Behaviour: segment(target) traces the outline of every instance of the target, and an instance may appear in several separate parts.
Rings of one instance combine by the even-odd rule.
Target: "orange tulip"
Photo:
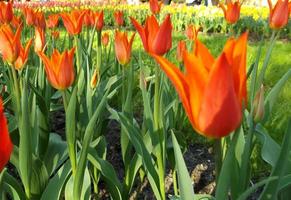
[[[179,41],[177,47],[177,60],[180,62],[184,61],[183,60],[183,55],[186,50],[187,50],[185,41]]]
[[[13,7],[12,2],[4,3],[6,2],[0,2],[0,22],[5,23],[10,23],[12,21],[13,17]]]
[[[211,138],[220,138],[225,136],[236,129],[240,125],[242,117],[242,108],[246,99],[246,61],[247,39],[247,32],[237,39],[232,38],[228,40],[221,55],[215,60],[206,47],[197,39],[194,53],[184,53],[184,62],[186,70],[185,74],[180,71],[177,67],[161,56],[156,55],[152,55],[159,64],[174,85],[180,97],[185,110],[193,127],[198,133]]]
[[[83,22],[84,26],[88,27],[92,25],[92,11],[88,9],[88,10],[83,11],[85,12],[83,19]]]
[[[108,33],[104,33],[102,36],[102,42],[103,46],[107,47],[106,46],[108,45],[109,41],[109,34]]]
[[[222,9],[224,13],[225,20],[230,24],[233,24],[237,22],[240,16],[240,11],[241,5],[239,1],[240,0],[235,0],[235,2],[232,2],[232,0],[228,0],[227,2],[227,6],[226,8],[224,4],[219,3],[219,5]]]
[[[159,26],[159,25],[156,18],[152,15],[153,16],[148,16],[146,20],[145,26],[143,27],[133,18],[131,18],[131,21],[134,26],[138,32],[140,36],[145,50],[149,53],[151,53],[159,55],[163,55],[170,50],[170,49],[172,45],[172,27],[171,22],[170,15],[167,15],[163,23]]]
[[[90,19],[94,20],[92,21],[92,25],[96,28],[97,31],[101,31],[104,25],[104,12],[102,11],[100,12],[94,12],[92,13],[93,17]]]
[[[57,14],[54,14],[50,15],[46,21],[46,26],[49,28],[54,28],[58,26],[59,19],[59,15]]]
[[[130,61],[132,45],[135,34],[135,33],[131,36],[130,40],[128,40],[127,33],[122,32],[118,31],[116,31],[115,34],[115,43],[114,41],[115,47],[115,51],[116,57],[119,62],[121,65],[125,65]]]
[[[39,27],[43,29],[47,28],[46,27],[46,23],[44,15],[44,13],[39,11],[40,12],[35,12],[33,17],[34,25],[35,27]]]
[[[149,0],[150,8],[151,12],[155,15],[159,13],[160,13],[161,8],[162,4],[162,2],[159,3],[158,0]]]
[[[26,63],[27,62],[29,53],[30,47],[32,43],[32,39],[30,39],[27,43],[24,49],[22,46],[22,44],[20,50],[19,55],[14,64],[15,68],[18,70],[22,69],[22,68]]]
[[[8,130],[7,120],[4,114],[3,102],[2,101],[1,97],[0,96],[0,156],[0,172],[2,171],[4,167],[8,162],[13,149],[13,145],[10,139],[9,133]]]
[[[34,24],[34,19],[35,11],[33,9],[26,7],[22,9],[23,14],[25,17],[26,23],[29,27],[30,26]]]
[[[115,21],[118,26],[123,26],[124,25],[123,12],[121,11],[115,11],[114,14]]]
[[[42,52],[38,52],[38,54],[44,63],[46,73],[47,77],[48,80],[53,87],[59,90],[64,90],[72,85],[74,81],[75,75],[74,71],[73,60],[75,49],[76,48],[72,48],[71,50],[64,51],[62,54],[57,50],[55,48],[50,59]]]
[[[291,13],[291,2],[288,3],[289,13],[289,17]]]
[[[22,17],[20,16],[18,17],[14,15],[12,20],[11,23],[12,27],[16,29],[17,28],[20,26],[22,26],[23,21],[22,23]]]
[[[13,65],[19,54],[21,44],[20,41],[22,27],[20,25],[17,29],[15,35],[12,31],[9,25],[2,25],[0,28],[0,54],[2,54],[3,60],[7,61],[10,65]]]
[[[60,14],[63,20],[64,24],[65,27],[69,34],[73,35],[77,35],[81,32],[82,28],[83,18],[85,13],[84,11],[82,12],[75,10],[70,13],[64,13]]]
[[[196,40],[198,36],[198,32],[202,29],[201,28],[200,26],[196,26],[192,24],[191,24],[189,25],[188,25],[186,29],[185,34],[189,40]]]
[[[288,7],[288,0],[278,0],[274,8],[273,7],[271,0],[268,0],[268,3],[270,11],[269,23],[271,28],[274,29],[280,29],[287,25],[290,11]]]
[[[40,27],[35,27],[35,33],[34,48],[35,52],[42,51],[43,51],[43,50],[45,46],[45,30]]]

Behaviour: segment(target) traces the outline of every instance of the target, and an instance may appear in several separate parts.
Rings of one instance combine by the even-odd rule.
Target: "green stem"
[[[174,168],[173,170],[173,174],[172,177],[173,175],[173,180],[174,194],[176,196],[178,196],[178,192],[177,177],[177,172]]]
[[[15,68],[13,66],[11,67],[13,79],[14,85],[13,83],[14,87],[15,99],[17,112],[19,115],[20,111],[20,92],[19,83],[16,72]]]
[[[158,66],[156,66],[155,73],[155,85],[154,104],[154,125],[156,133],[159,135],[159,143],[157,155],[158,174],[159,174],[160,191],[162,200],[164,200],[166,199],[165,194],[165,190],[164,171],[164,139],[163,130],[161,130],[161,126],[160,121],[161,121],[160,108],[160,70]]]
[[[64,90],[60,91],[62,92],[63,101],[65,112],[67,111],[68,103],[67,96],[66,95],[66,91]]]
[[[215,163],[216,179],[216,183],[218,183],[219,176],[222,165],[223,158],[222,141],[220,138],[219,139],[215,139],[214,144],[215,159]]]
[[[80,61],[79,48],[79,44],[78,46],[79,40],[78,36],[75,36],[74,39],[74,45],[76,49],[76,58],[77,72],[80,72],[81,65],[80,67],[81,64]]]
[[[97,60],[96,69],[100,71],[100,74],[104,73],[103,72],[101,69],[102,58],[102,54],[101,39],[101,31],[97,31],[97,57],[96,55]]]

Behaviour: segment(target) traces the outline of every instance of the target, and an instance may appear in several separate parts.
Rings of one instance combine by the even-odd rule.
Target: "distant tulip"
[[[145,50],[149,53],[151,53],[159,55],[163,55],[169,51],[172,46],[172,27],[171,22],[170,15],[167,15],[163,23],[159,26],[157,19],[152,15],[153,16],[148,16],[145,23],[145,26],[143,27],[133,18],[131,18],[131,21],[135,28],[138,32],[140,36]]]
[[[88,9],[88,10],[83,11],[85,12],[83,19],[83,25],[87,27],[91,26],[92,24],[93,26],[92,21],[93,21],[92,18],[93,18],[92,15],[92,11]]]
[[[77,35],[81,32],[82,28],[83,18],[85,13],[84,11],[82,12],[75,10],[70,13],[64,13],[60,14],[63,20],[64,24],[64,25],[66,29],[70,35]]]
[[[93,19],[92,24],[96,29],[97,31],[101,31],[104,25],[104,12],[102,11],[100,12],[94,12],[92,13],[93,17],[90,19]]]
[[[119,62],[121,65],[125,65],[129,62],[131,57],[131,53],[132,45],[135,34],[135,33],[131,36],[130,40],[128,40],[127,33],[122,32],[118,31],[116,31],[115,34],[115,38],[114,42],[115,46],[115,51],[116,57]]]
[[[190,53],[186,52],[184,55],[184,62],[186,70],[186,74],[182,73],[177,67],[161,56],[152,55],[172,82],[176,89],[179,95],[187,115],[194,129],[202,135],[212,138],[220,138],[226,136],[236,129],[240,125],[242,117],[242,110],[243,106],[246,101],[246,61],[247,39],[247,32],[237,39],[229,39],[227,42],[221,55],[215,60],[204,45],[197,39],[196,42],[196,52]]]
[[[12,20],[11,23],[11,24],[15,29],[19,27],[20,25],[21,27],[23,23],[22,18],[21,16],[18,17],[14,15]]]
[[[227,2],[227,6],[226,8],[224,4],[219,3],[219,5],[222,9],[224,13],[225,20],[230,24],[235,24],[239,19],[240,15],[240,11],[241,5],[239,1],[240,0],[235,0],[235,2],[233,2],[230,0],[228,0]]]
[[[40,27],[35,27],[35,33],[34,48],[35,52],[42,51],[43,51],[45,44],[45,30]]]
[[[177,47],[177,60],[180,62],[184,61],[183,60],[183,55],[186,50],[187,50],[185,41],[181,40],[183,41],[179,41]]]
[[[13,145],[10,139],[9,133],[8,130],[7,120],[4,114],[3,102],[2,101],[1,97],[0,96],[0,156],[0,172],[2,171],[4,167],[8,162],[13,149]]]
[[[102,36],[102,42],[103,46],[107,47],[106,46],[108,45],[109,41],[109,34],[108,33],[104,33]]]
[[[123,26],[124,25],[123,12],[121,11],[115,11],[114,14],[115,21],[118,26]]]
[[[56,28],[58,25],[59,19],[59,15],[57,14],[51,14],[53,15],[49,15],[48,19],[46,21],[46,26],[49,28]]]
[[[90,82],[91,89],[92,89],[96,88],[100,80],[100,77],[99,70],[95,69]]]
[[[13,14],[13,7],[12,2],[4,3],[6,2],[0,2],[0,22],[5,23],[10,23],[12,20],[14,15]]]
[[[32,39],[30,39],[27,43],[24,49],[22,46],[21,44],[21,46],[19,55],[17,59],[16,60],[14,65],[17,70],[19,70],[23,68],[23,67],[26,63],[27,62],[29,53],[30,47],[32,43]]]
[[[191,24],[189,25],[188,25],[186,29],[185,34],[189,40],[196,40],[198,36],[198,32],[199,32],[201,28],[200,26],[196,26],[192,24]]]
[[[34,23],[34,19],[35,11],[33,9],[26,7],[22,9],[23,14],[25,17],[26,23],[28,26],[32,26]]]
[[[20,25],[18,28],[15,34],[12,31],[9,25],[2,25],[0,28],[0,53],[2,56],[4,61],[8,62],[11,65],[13,65],[16,59],[18,58],[21,46],[20,38],[21,36],[21,31],[22,29]]]
[[[280,29],[286,26],[287,25],[290,12],[290,8],[288,8],[288,0],[278,0],[274,8],[273,7],[271,0],[268,0],[269,9],[270,9],[269,23],[271,28],[274,29]],[[289,4],[290,6],[290,3]]]
[[[74,81],[75,76],[74,69],[73,60],[74,56],[75,48],[73,48],[70,50],[65,51],[61,54],[58,50],[54,49],[52,56],[49,58],[42,52],[38,52],[38,54],[44,63],[46,73],[47,77],[48,80],[53,87],[59,90],[64,90],[72,85]]]
[[[60,34],[59,31],[53,30],[55,31],[51,31],[51,34],[54,39],[60,38],[59,37]]]
[[[150,9],[153,14],[155,15],[159,13],[160,13],[161,8],[162,4],[162,2],[158,2],[158,0],[149,0]]]
[[[37,27],[44,29],[46,28],[46,23],[44,15],[44,13],[40,11],[34,13],[34,19],[33,17],[34,22],[34,26]]]

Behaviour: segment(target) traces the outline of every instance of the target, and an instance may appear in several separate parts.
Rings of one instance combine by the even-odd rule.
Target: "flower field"
[[[143,199],[174,200],[213,199],[220,200],[275,199],[290,200],[291,176],[291,59],[291,20],[291,4],[289,0],[268,1],[269,8],[251,7],[238,0],[221,1],[217,6],[186,6],[181,4],[165,5],[156,0],[139,5],[102,5],[98,3],[60,2],[34,2],[30,3],[0,2],[0,199],[27,200]]]

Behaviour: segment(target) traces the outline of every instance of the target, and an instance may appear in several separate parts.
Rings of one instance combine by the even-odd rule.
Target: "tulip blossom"
[[[152,54],[152,55],[172,82],[176,89],[179,95],[187,115],[194,129],[199,133],[207,137],[214,138],[220,138],[226,136],[236,129],[240,125],[242,117],[242,110],[243,106],[246,102],[246,61],[247,39],[247,33],[245,33],[237,39],[232,38],[228,40],[221,55],[216,59],[211,55],[206,47],[197,39],[194,52],[190,53],[184,53],[184,62],[186,70],[185,74],[180,71],[177,67],[164,58],[160,56]]]
[[[122,32],[118,31],[116,31],[115,34],[115,38],[114,42],[115,46],[115,51],[116,57],[119,62],[121,65],[125,65],[130,61],[132,45],[135,34],[135,33],[131,36],[130,40],[128,40],[127,33]]]
[[[95,27],[97,31],[101,31],[104,25],[104,12],[102,11],[100,12],[93,12],[92,14],[92,18],[90,18],[94,21],[91,22],[94,27]]]
[[[15,61],[18,57],[20,49],[21,43],[20,44],[21,30],[22,30],[21,26],[17,29],[15,34],[14,34],[9,25],[2,25],[0,28],[0,53],[2,56],[4,61],[8,62],[11,65],[13,65]]]
[[[101,38],[103,46],[107,47],[106,46],[108,45],[109,41],[109,34],[108,33],[104,33],[102,36],[102,38]]]
[[[274,29],[280,29],[287,25],[290,12],[290,8],[288,8],[288,0],[278,0],[274,8],[271,1],[272,0],[268,0],[269,9],[270,9],[269,23],[271,28]]]
[[[22,68],[26,63],[27,62],[29,53],[30,47],[32,43],[32,39],[30,39],[27,43],[24,49],[22,46],[22,44],[20,50],[19,55],[14,64],[15,68],[18,70],[22,69]]]
[[[92,17],[92,11],[88,9],[88,10],[83,11],[85,12],[83,19],[83,22],[84,26],[88,27],[92,25],[92,20],[93,22]]]
[[[22,10],[24,16],[25,16],[26,23],[29,27],[30,26],[34,24],[34,17],[35,13],[33,9],[26,7]]]
[[[195,40],[197,39],[198,33],[199,32],[201,28],[200,26],[196,26],[192,24],[191,24],[189,25],[188,25],[185,31],[185,34],[189,40]]]
[[[20,16],[18,17],[14,15],[12,21],[11,22],[11,26],[12,24],[13,28],[17,29],[20,25],[21,27],[23,22],[22,21],[22,17]]]
[[[34,25],[35,27],[39,27],[43,29],[47,28],[46,27],[46,23],[44,15],[44,13],[39,11],[37,12],[35,12],[34,15],[33,22],[34,20]]]
[[[170,15],[167,15],[164,21],[161,25],[159,25],[157,20],[153,15],[147,17],[144,28],[143,28],[135,19],[131,18],[131,21],[135,28],[138,32],[140,36],[145,50],[149,53],[157,54],[158,55],[163,55],[170,50],[170,49],[172,45],[172,27],[171,22]]]
[[[0,172],[2,171],[4,167],[8,162],[13,149],[13,145],[10,139],[9,133],[8,130],[7,120],[4,114],[3,102],[2,101],[1,97],[0,96],[0,156]]]
[[[49,28],[54,28],[58,26],[59,19],[59,15],[57,14],[54,14],[50,15],[46,21],[46,26]]]
[[[260,90],[258,90],[255,96],[253,104],[254,106],[254,110],[253,115],[255,123],[256,122],[258,122],[263,119],[265,111],[264,106],[264,87],[262,84]]]
[[[4,3],[6,2],[0,2],[0,22],[5,23],[10,23],[12,20],[14,15],[13,14],[13,7],[12,2]]]
[[[161,8],[162,4],[162,2],[158,2],[158,0],[149,0],[150,9],[153,14],[155,15],[159,13],[160,13]]]
[[[118,26],[123,26],[124,25],[123,12],[121,11],[115,11],[114,13],[114,17],[115,21]]]
[[[55,31],[51,31],[51,34],[54,39],[55,39],[59,38],[60,34],[59,31],[53,30]]]
[[[57,50],[55,48],[50,59],[42,52],[38,52],[38,54],[44,63],[46,73],[47,77],[48,80],[53,87],[59,90],[64,90],[72,85],[74,81],[75,76],[73,62],[75,48],[70,49],[72,50],[63,51],[65,52],[61,53]]]
[[[60,14],[63,20],[64,24],[64,25],[66,29],[70,35],[77,35],[81,32],[82,28],[83,18],[85,13],[84,11],[82,12],[75,10],[70,13],[64,13]]]
[[[97,88],[96,87],[98,84],[100,80],[99,70],[95,69],[90,82],[91,89]]]
[[[34,47],[35,52],[42,51],[43,51],[45,44],[45,30],[40,27],[35,27],[35,32]]]
[[[219,4],[219,5],[222,9],[224,13],[225,20],[230,24],[233,24],[237,22],[240,16],[240,11],[241,5],[239,1],[240,0],[235,0],[235,2],[232,2],[232,0],[227,0],[226,3],[227,4],[226,6],[220,3]]]
[[[177,60],[180,62],[184,61],[183,60],[183,55],[187,48],[186,49],[186,45],[185,41],[179,41],[177,47]]]

